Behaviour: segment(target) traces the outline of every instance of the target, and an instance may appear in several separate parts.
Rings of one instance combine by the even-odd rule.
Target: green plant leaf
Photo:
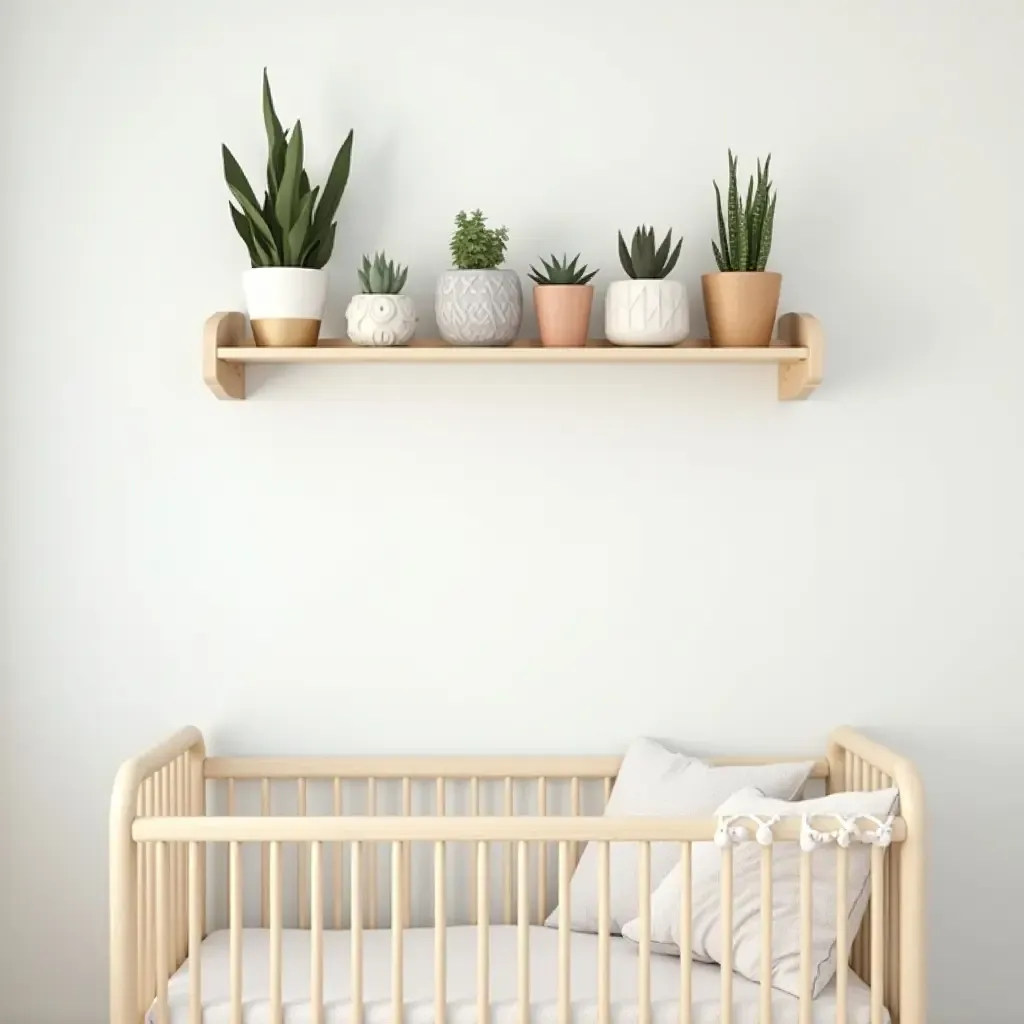
[[[273,235],[259,208],[252,199],[234,186],[229,186],[231,193],[242,208],[248,220],[255,230],[270,247],[268,251],[275,257],[279,255]]]
[[[620,261],[622,268],[630,278],[635,278],[630,253],[620,230],[618,233],[618,248]]]
[[[528,272],[528,277],[538,285],[544,286],[550,283],[531,268],[531,272]]]
[[[764,271],[766,267],[771,248],[777,196],[777,191],[769,204],[760,241],[757,267],[758,271]]]
[[[284,169],[275,203],[275,214],[284,237],[288,237],[295,223],[299,210],[299,184],[303,161],[303,136],[300,122],[296,122],[287,146]]]
[[[672,232],[670,228],[668,233],[655,254],[654,259],[655,270],[660,271],[665,266],[671,246],[671,240]]]
[[[599,270],[595,270],[582,276],[577,283],[581,285],[585,285],[589,283],[599,272]],[[584,266],[583,271],[587,268]]]
[[[636,228],[630,247],[630,254],[634,273],[637,277],[641,277],[645,276],[644,267],[644,247],[646,235],[646,228]]]
[[[302,253],[305,247],[311,224],[312,208],[312,192],[305,195],[301,200],[295,223],[286,237],[284,248],[285,260],[288,265],[300,266]]]
[[[674,268],[678,260],[680,254],[683,241],[684,240],[680,239],[671,255],[660,276],[663,278],[668,276]]]
[[[394,293],[399,295],[406,283],[408,275],[408,268],[401,268],[394,286]]]
[[[717,265],[720,271],[725,272],[729,270],[728,265],[724,259],[723,256],[716,243],[712,241],[712,246]]]
[[[322,191],[319,205],[316,210],[313,223],[315,233],[319,236],[325,236],[328,225],[332,223],[346,187],[349,176],[354,131],[350,130],[337,154]]]
[[[722,200],[719,186],[714,182],[716,197],[718,226],[719,232],[720,250],[716,250],[719,254],[719,258],[724,261],[724,265],[721,269],[725,270],[729,269],[729,252],[728,239],[722,205]]]
[[[744,266],[744,254],[741,250],[739,203],[737,181],[737,162],[729,150],[730,178],[728,196],[728,214],[730,249],[732,257],[731,266],[733,270],[741,270]]]
[[[268,164],[267,173],[270,193],[275,199],[281,176],[286,145],[285,134],[274,107],[267,69],[263,70],[263,92],[262,97],[263,115],[268,147]]]
[[[235,158],[226,145],[222,145],[222,158],[225,179],[230,189],[239,191],[247,200],[251,206],[258,207],[258,202],[245,174]]]
[[[321,269],[327,264],[333,252],[336,230],[336,224],[331,224],[325,233],[310,250],[309,260],[302,265]]]
[[[244,214],[233,204],[229,202],[229,207],[232,219],[237,232],[245,244],[247,248],[251,262],[256,266],[257,258],[257,251],[252,243],[252,232],[248,221]]]

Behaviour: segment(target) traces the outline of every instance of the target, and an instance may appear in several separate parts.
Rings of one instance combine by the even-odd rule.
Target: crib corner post
[[[110,1024],[137,1024],[139,1015],[137,1003],[139,999],[137,913],[137,845],[132,836],[132,826],[135,816],[139,780],[135,762],[130,761],[123,764],[116,777],[111,805],[109,826],[110,972]]]
[[[200,737],[190,749],[189,756],[190,772],[189,815],[195,817],[206,817],[206,788],[205,765],[206,754],[205,741]],[[206,844],[199,844],[198,869],[197,885],[200,895],[200,910],[199,933],[204,939],[207,935],[206,918],[207,893],[206,888]]]
[[[845,748],[833,738],[830,738],[827,749],[827,759],[829,771],[826,789],[828,794],[846,791],[845,768]]]
[[[925,918],[926,896],[926,813],[921,778],[915,766],[905,759],[898,759],[892,778],[899,791],[900,812],[907,825],[907,835],[900,852],[899,929],[899,1024],[926,1024],[926,925]]]

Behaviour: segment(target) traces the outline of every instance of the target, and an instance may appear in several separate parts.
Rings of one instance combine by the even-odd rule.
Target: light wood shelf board
[[[547,348],[535,340],[523,339],[504,347],[474,346],[454,346],[438,339],[415,339],[407,346],[362,347],[342,339],[322,339],[315,348],[259,348],[245,334],[245,317],[239,312],[217,314],[209,319],[204,335],[204,380],[219,398],[245,398],[245,364],[251,364],[452,363],[676,364],[762,364],[778,366],[780,400],[804,399],[821,382],[823,338],[818,320],[806,314],[787,313],[779,321],[779,340],[766,348],[713,348],[707,340],[689,340],[677,346],[618,346],[597,338],[581,348]]]

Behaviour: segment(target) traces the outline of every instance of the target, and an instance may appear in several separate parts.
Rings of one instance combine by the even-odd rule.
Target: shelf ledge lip
[[[406,363],[411,362],[541,362],[588,363],[611,362],[719,363],[790,364],[807,361],[810,350],[801,346],[780,346],[741,348],[713,348],[709,346],[621,346],[594,344],[583,347],[544,347],[534,344],[499,346],[458,346],[423,343],[404,346],[360,346],[349,344],[328,343],[308,348],[261,348],[250,345],[217,348],[217,358],[229,363],[271,363],[278,364],[380,362]]]

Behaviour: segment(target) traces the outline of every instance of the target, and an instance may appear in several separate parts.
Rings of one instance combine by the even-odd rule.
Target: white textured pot
[[[351,300],[346,311],[348,337],[355,344],[370,346],[399,346],[407,344],[415,334],[417,317],[413,299],[407,295],[395,294],[356,294]]]
[[[277,347],[311,347],[317,344],[327,296],[327,273],[321,269],[285,267],[250,268],[243,276],[243,287],[254,339],[258,346]]]
[[[523,300],[520,280],[515,271],[504,269],[485,270],[450,270],[443,273],[438,280],[435,295],[435,313],[441,337],[452,345],[506,345],[517,337],[522,322]]]
[[[613,281],[607,292],[605,306],[605,330],[607,339],[618,345],[673,345],[685,340],[689,333],[689,314],[686,289],[682,283],[667,279],[630,280]]]

